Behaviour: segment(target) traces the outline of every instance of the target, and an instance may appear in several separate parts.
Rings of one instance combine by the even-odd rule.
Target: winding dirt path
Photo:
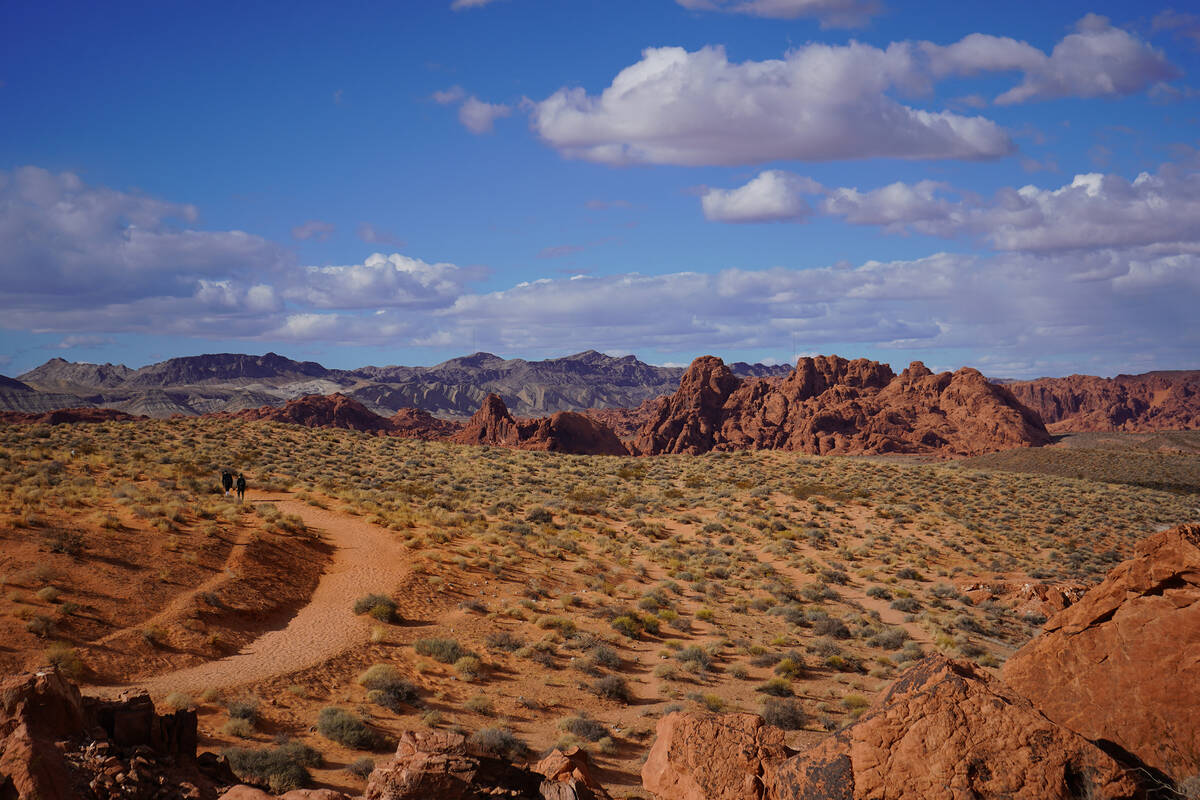
[[[367,593],[390,594],[411,568],[410,553],[392,532],[343,513],[314,507],[295,499],[279,499],[269,496],[247,497],[249,502],[275,501],[282,512],[298,516],[336,550],[309,602],[283,628],[265,633],[234,655],[181,670],[141,679],[130,684],[158,695],[173,692],[198,693],[208,688],[228,688],[298,671],[323,662],[367,639],[371,619],[352,614],[353,599]],[[91,687],[111,694],[125,687]]]

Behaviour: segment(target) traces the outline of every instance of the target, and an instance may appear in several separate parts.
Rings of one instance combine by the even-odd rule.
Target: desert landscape
[[[1195,2],[964,3],[959,0],[418,0],[388,3],[0,1],[0,800],[1200,800],[1200,9]]]
[[[186,757],[147,753],[140,772],[109,750],[71,754],[71,777],[17,785],[46,795],[73,781],[106,798],[140,775],[139,797],[158,797],[156,780],[210,798],[237,781],[277,794],[304,789],[378,798],[537,795],[544,777],[528,768],[552,754],[565,797],[850,797],[869,780],[858,765],[822,790],[816,777],[858,738],[920,762],[900,734],[874,730],[903,712],[902,732],[956,720],[949,730],[1010,730],[1014,740],[980,755],[982,795],[1073,797],[1080,785],[1104,797],[1189,796],[1198,773],[1195,670],[1198,529],[1177,526],[1200,518],[1200,432],[1066,434],[1052,443],[1036,414],[976,376],[964,402],[956,377],[835,359],[804,360],[779,382],[743,386],[716,358],[698,359],[625,442],[592,416],[564,411],[540,422],[513,420],[497,396],[464,425],[415,430],[393,425],[342,395],[305,397],[275,410],[156,419],[91,408],[45,416],[12,414],[0,429],[4,667],[10,675],[55,674],[111,707],[146,692],[159,715],[188,730]],[[1120,613],[1143,614],[1136,648],[1112,632],[1097,634],[1118,675],[1085,680],[1056,635],[1108,585],[1149,558],[1167,577],[1171,614],[1144,616],[1154,588],[1108,589]],[[723,442],[782,403],[827,423],[824,440],[804,422],[791,437]],[[1051,705],[1091,685],[1089,702],[1117,714],[1129,692],[1145,693],[1133,722]],[[1024,751],[1035,727],[1054,742],[1048,751],[1083,777],[1067,780]],[[931,796],[912,766],[880,784],[881,796]],[[245,472],[250,487],[244,502],[220,490],[220,471]],[[1030,708],[1012,721],[987,710],[994,696]],[[725,755],[750,741],[755,766]],[[938,697],[945,675],[955,676],[961,696]],[[910,412],[871,405],[882,390]],[[1091,741],[1119,742],[1120,756]],[[222,796],[260,797],[243,787]]]

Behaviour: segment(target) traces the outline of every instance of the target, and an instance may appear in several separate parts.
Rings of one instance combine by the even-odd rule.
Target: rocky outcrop
[[[231,777],[223,763],[207,754],[201,758],[196,757],[197,728],[195,712],[179,711],[166,715],[157,714],[147,695],[139,694],[113,701],[81,696],[78,689],[54,670],[11,676],[0,682],[0,797],[72,800],[79,797],[152,799],[157,798],[216,798],[218,784]]]
[[[0,412],[0,423],[17,424],[48,424],[52,425],[82,423],[96,423],[112,421],[132,421],[140,418],[118,410],[97,408],[68,408],[40,413]]]
[[[923,798],[1012,798],[1016,800],[1073,800],[1077,798],[1140,798],[1143,789],[1120,763],[1082,737],[1046,719],[1029,702],[970,663],[932,655],[905,672],[860,720],[807,752],[764,768],[765,799],[804,798],[811,800],[919,800]]]
[[[472,754],[463,735],[454,732],[436,731],[407,731],[402,734],[393,760],[375,769],[370,776],[364,794],[364,800],[425,800],[432,797],[441,800],[481,800],[486,797],[538,798],[543,776],[497,758]]]
[[[1011,657],[1003,668],[1003,678],[1018,692],[1031,700],[1048,718],[1082,736],[1131,755],[1178,780],[1200,773],[1200,525],[1186,525],[1156,534],[1138,545],[1133,558],[1115,567],[1101,583],[1045,624],[1043,633]]]
[[[1004,383],[1020,401],[1040,414],[1050,430],[1056,433],[1098,431],[1148,432],[1164,430],[1188,430],[1200,428],[1200,371],[1161,371],[1135,375],[1120,375],[1111,379],[1082,375]]]
[[[1083,597],[1087,587],[1067,584],[1053,584],[1026,582],[981,582],[965,581],[957,584],[957,589],[977,605],[985,601],[1000,602],[1017,615],[1049,617],[1063,610]]]
[[[693,361],[675,394],[660,399],[651,417],[638,433],[632,448],[642,454],[677,453],[698,454],[712,450],[781,449],[816,454],[839,453],[924,453],[942,455],[969,455],[1022,446],[1041,446],[1051,440],[1040,420],[1005,389],[990,383],[976,370],[967,368],[935,375],[917,361],[897,377],[887,365],[863,359],[849,360],[833,356],[800,359],[792,373],[782,380],[762,379],[739,380],[717,357],[706,356]]]
[[[359,402],[340,393],[330,395],[307,395],[289,401],[282,408],[264,407],[237,412],[226,416],[249,420],[264,420],[313,427],[337,428],[371,432],[386,432],[392,429],[387,419],[371,412]]]
[[[533,772],[545,777],[539,789],[543,800],[611,800],[610,796],[595,776],[587,752],[577,747],[571,747],[565,751],[555,748],[533,767]]]
[[[463,426],[459,423],[438,418],[426,411],[415,408],[404,408],[397,411],[388,419],[392,433],[405,438],[412,438],[430,441],[448,438],[458,432]]]
[[[451,440],[463,444],[500,446],[530,450],[591,455],[627,455],[628,451],[612,431],[589,417],[575,412],[559,412],[549,417],[531,420],[518,420],[510,414],[503,400],[498,395],[492,394],[486,397],[479,410]]]
[[[761,717],[751,714],[723,714],[674,712],[660,719],[656,729],[657,736],[642,770],[643,786],[661,800],[762,800],[764,788],[763,774],[770,764],[783,761],[789,754],[784,744],[783,731],[765,724]]]

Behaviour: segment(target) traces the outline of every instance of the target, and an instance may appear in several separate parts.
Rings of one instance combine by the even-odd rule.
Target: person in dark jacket
[[[233,486],[233,477],[230,471],[224,469],[221,474],[221,481],[224,492],[224,496],[229,496],[231,490]]]
[[[236,480],[236,490],[238,501],[240,504],[244,499],[246,487],[246,480],[243,473],[239,473]]]

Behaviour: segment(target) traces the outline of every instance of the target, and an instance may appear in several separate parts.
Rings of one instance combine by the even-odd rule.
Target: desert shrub
[[[78,680],[83,674],[85,670],[84,665],[76,650],[60,641],[49,646],[45,651],[45,657],[48,663],[65,676],[73,680]]]
[[[47,586],[40,589],[35,593],[38,598],[45,602],[52,603],[56,602],[63,592],[54,586]]]
[[[413,646],[416,653],[429,657],[446,664],[453,664],[465,656],[472,655],[467,649],[463,647],[454,639],[431,638],[424,638],[414,641]]]
[[[278,794],[306,787],[312,779],[307,768],[321,765],[321,757],[318,751],[300,743],[288,743],[272,749],[246,748],[228,748],[222,751],[231,768],[240,780],[268,786],[271,792]]]
[[[896,571],[896,577],[900,579],[909,580],[922,581],[926,579],[915,569],[906,567]]]
[[[553,522],[553,514],[544,508],[539,506],[535,506],[528,511],[526,515],[526,521],[537,524],[542,523],[548,523]]]
[[[755,690],[776,697],[788,697],[793,695],[790,681],[781,677],[775,677],[768,679]]]
[[[783,658],[775,665],[774,670],[775,674],[788,679],[798,678],[803,676],[804,672],[804,661],[802,656],[798,653],[794,652]]]
[[[591,718],[585,713],[581,712],[579,715],[566,718],[558,724],[561,729],[575,736],[588,741],[596,742],[610,734],[608,730],[604,724]]]
[[[815,621],[813,628],[815,633],[820,636],[830,636],[841,639],[848,639],[851,635],[850,631],[846,624],[842,621],[833,617],[825,617]]]
[[[394,666],[389,664],[376,664],[359,676],[358,683],[368,690],[367,700],[394,711],[398,711],[403,704],[413,705],[418,696],[418,690],[413,684],[406,680]]]
[[[257,699],[250,697],[244,697],[229,701],[226,705],[226,708],[230,719],[243,719],[247,721],[252,725],[257,725],[259,720],[258,703]]]
[[[869,701],[861,694],[852,693],[844,696],[841,701],[843,706],[848,710],[854,712],[863,710],[869,706]]]
[[[43,536],[43,540],[50,552],[64,554],[72,556],[78,556],[84,552],[86,548],[84,537],[78,532],[55,529],[46,532]]]
[[[511,731],[506,728],[491,727],[478,730],[468,738],[467,743],[472,751],[481,755],[488,755],[507,759],[511,761],[521,757],[528,752],[528,745]]]
[[[886,588],[881,586],[870,586],[866,592],[867,596],[877,599],[886,600],[892,600],[892,593]]]
[[[246,719],[240,718],[229,718],[223,725],[221,729],[224,734],[241,738],[250,738],[254,735],[255,727],[253,723]]]
[[[317,725],[319,733],[329,739],[343,745],[355,749],[370,750],[381,746],[380,736],[366,725],[360,717],[342,708],[331,706],[322,709],[319,713]]]
[[[373,759],[363,756],[345,767],[346,772],[360,779],[364,780],[368,778],[374,770],[374,763]]]
[[[890,605],[893,609],[908,613],[914,613],[920,609],[920,604],[915,598],[909,597],[901,597],[892,601]]]
[[[358,598],[354,603],[353,610],[356,615],[368,614],[381,622],[394,622],[397,618],[397,605],[390,597],[380,594],[369,594]]]
[[[557,631],[564,636],[570,636],[574,634],[577,626],[574,621],[562,616],[545,616],[538,619],[536,624],[539,628],[546,629],[552,629]]]
[[[908,639],[908,634],[903,628],[897,627],[889,627],[878,632],[868,639],[868,643],[873,646],[889,650],[896,650],[901,648]]]
[[[482,694],[478,694],[465,701],[464,706],[467,710],[486,716],[490,716],[494,714],[494,705],[491,699],[487,696]]]
[[[598,666],[613,669],[619,668],[621,663],[620,657],[616,650],[608,645],[599,644],[588,650],[588,657]]]
[[[483,665],[479,658],[473,655],[468,655],[460,658],[454,662],[454,667],[459,676],[466,680],[472,681],[480,678],[483,674],[484,670]]]
[[[769,697],[764,700],[762,715],[767,724],[786,730],[801,730],[811,721],[800,700],[788,697]]]
[[[507,631],[501,631],[486,635],[485,641],[487,648],[492,651],[515,652],[525,645],[525,641],[518,637]]]
[[[679,651],[676,655],[677,660],[684,664],[693,672],[704,672],[710,670],[712,665],[712,656],[703,648],[696,645],[691,645]]]
[[[181,710],[185,710],[194,707],[194,702],[192,698],[189,694],[181,692],[172,692],[166,696],[163,702],[166,707],[172,711]]]
[[[610,624],[613,629],[629,638],[634,639],[638,638],[643,630],[641,620],[632,615],[621,615],[613,619]]]
[[[615,675],[610,675],[598,679],[591,684],[591,691],[601,698],[613,700],[623,703],[629,703],[632,698],[632,693],[625,679]]]

